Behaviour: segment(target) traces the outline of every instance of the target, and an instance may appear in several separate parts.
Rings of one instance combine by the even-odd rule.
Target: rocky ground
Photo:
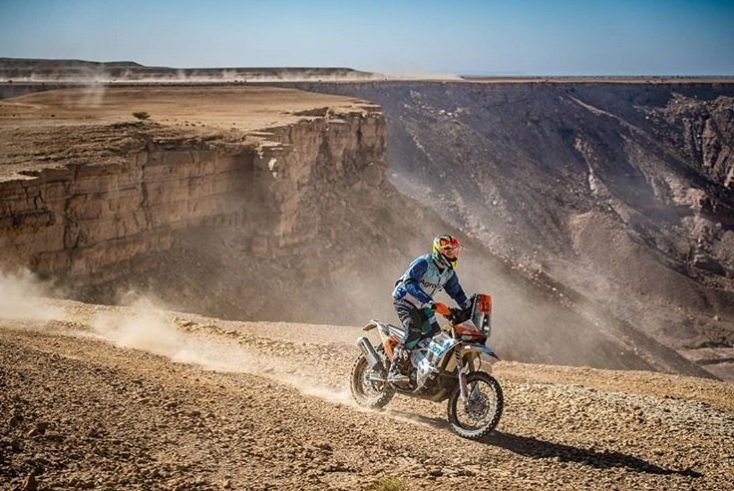
[[[454,489],[466,487],[481,489],[728,489],[734,468],[734,386],[723,382],[645,372],[625,372],[501,362],[493,368],[505,391],[506,409],[497,431],[481,442],[471,442],[452,435],[445,422],[445,405],[397,397],[384,412],[361,411],[352,404],[347,387],[348,370],[358,350],[353,344],[359,328],[277,323],[238,323],[149,309],[98,306],[66,301],[45,301],[30,309],[14,309],[14,319],[0,320],[0,489]]]

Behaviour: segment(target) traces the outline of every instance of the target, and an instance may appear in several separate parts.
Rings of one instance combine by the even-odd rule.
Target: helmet
[[[457,237],[447,234],[443,234],[436,237],[433,242],[432,257],[436,263],[443,267],[447,267],[454,269],[457,265],[459,250],[463,247]]]

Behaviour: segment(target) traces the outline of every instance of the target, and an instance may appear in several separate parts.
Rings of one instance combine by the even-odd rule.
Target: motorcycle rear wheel
[[[358,405],[365,408],[374,409],[378,409],[383,407],[388,404],[395,394],[395,390],[386,382],[377,382],[369,380],[367,377],[372,371],[363,353],[360,353],[353,365],[350,382],[350,387],[353,398]],[[384,357],[381,345],[377,350],[384,363],[386,362],[386,357]],[[387,374],[382,374],[385,378]]]
[[[485,372],[478,371],[467,374],[467,385],[469,396],[467,403],[462,403],[460,395],[460,388],[457,386],[450,396],[448,404],[448,419],[453,431],[462,437],[474,440],[478,439],[491,432],[498,424],[502,413],[504,404],[502,388],[497,380]]]

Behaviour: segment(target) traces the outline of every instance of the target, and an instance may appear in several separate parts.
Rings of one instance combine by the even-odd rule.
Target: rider
[[[459,283],[455,270],[461,244],[457,238],[451,235],[443,234],[434,238],[432,252],[418,257],[409,266],[407,270],[397,283],[393,292],[394,306],[407,334],[395,348],[388,381],[401,383],[409,381],[406,366],[410,356],[410,352],[422,338],[421,328],[428,320],[434,327],[438,327],[434,311],[436,305],[431,297],[443,289],[454,299],[461,308],[468,308],[470,302]]]

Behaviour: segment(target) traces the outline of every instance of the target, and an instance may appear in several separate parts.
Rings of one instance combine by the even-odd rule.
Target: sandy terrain
[[[0,426],[0,489],[32,489],[31,473],[40,489],[383,489],[388,484],[401,486],[393,489],[531,489],[727,489],[734,466],[734,386],[708,380],[642,372],[623,372],[500,362],[494,372],[505,388],[506,409],[497,431],[483,442],[470,442],[453,435],[445,425],[445,405],[397,398],[382,412],[365,412],[352,405],[345,382],[357,348],[352,344],[360,329],[334,326],[226,322],[187,314],[46,300],[14,306],[15,319],[0,320]]]
[[[42,119],[47,123],[61,126],[73,121],[79,124],[91,123],[106,124],[133,120],[132,111],[147,111],[153,121],[165,121],[173,124],[186,122],[197,123],[229,130],[234,124],[241,130],[263,129],[275,124],[282,125],[292,123],[300,119],[295,113],[321,107],[342,107],[351,105],[353,101],[347,98],[286,89],[266,87],[208,87],[204,90],[194,87],[147,87],[144,91],[137,88],[106,88],[102,86],[94,86],[81,91],[74,89],[32,94],[1,103],[3,120],[15,109],[17,118],[24,123],[28,119]],[[45,120],[47,110],[55,110],[54,121]]]
[[[366,105],[350,98],[310,93],[295,90],[263,87],[209,87],[205,89],[188,87],[108,88],[96,85],[82,90],[70,89],[31,94],[0,102],[0,178],[17,177],[17,172],[74,163],[108,164],[129,155],[135,134],[145,125],[144,132],[157,141],[178,140],[188,137],[220,138],[224,129],[231,141],[240,142],[247,138],[257,141],[257,131],[295,123],[309,114],[324,114],[328,108],[340,111],[361,111]],[[147,112],[149,117],[144,124],[132,115],[136,112]]]

